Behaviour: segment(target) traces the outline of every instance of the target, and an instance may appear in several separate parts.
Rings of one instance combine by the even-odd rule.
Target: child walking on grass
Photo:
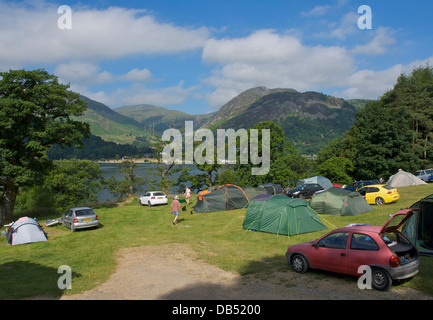
[[[171,204],[171,211],[175,216],[173,223],[173,225],[175,225],[178,219],[180,211],[181,206],[179,201],[179,197],[176,195],[174,198],[174,199]]]

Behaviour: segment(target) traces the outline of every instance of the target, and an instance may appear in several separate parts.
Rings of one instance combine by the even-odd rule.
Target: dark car
[[[377,184],[381,183],[377,180],[361,180],[363,181],[358,181],[348,184],[344,189],[351,191],[355,191],[360,188],[367,185]]]
[[[387,290],[392,284],[392,280],[408,279],[418,273],[420,262],[417,249],[403,234],[398,231],[399,227],[404,224],[417,209],[403,209],[392,216],[383,227],[367,225],[351,225],[336,229],[316,240],[298,244],[288,247],[286,254],[287,262],[299,273],[304,273],[310,268],[346,274],[361,277],[365,269],[359,267],[369,266],[371,272],[371,286],[378,290]]]
[[[324,189],[321,185],[313,183],[311,184],[302,184],[291,190],[286,194],[288,197],[305,199],[306,198],[311,198],[311,196],[315,193],[319,191],[323,191]]]

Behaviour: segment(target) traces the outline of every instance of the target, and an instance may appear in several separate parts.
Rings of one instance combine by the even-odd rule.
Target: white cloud
[[[226,102],[244,90],[257,86],[265,86],[271,88],[280,87],[293,88],[300,91],[307,90],[313,90],[330,86],[343,85],[345,80],[356,70],[353,59],[350,54],[345,48],[336,46],[327,47],[323,46],[305,46],[296,37],[289,35],[280,35],[271,30],[259,30],[247,37],[234,39],[209,40],[205,45],[203,51],[203,60],[209,63],[215,63],[219,65],[214,70],[212,75],[204,80],[204,84],[218,88],[208,96],[208,102],[215,108],[220,107],[222,102]]]
[[[313,17],[321,16],[325,15],[331,8],[331,6],[329,5],[318,5],[320,6],[315,6],[314,8],[307,12],[302,12],[301,15],[304,16],[315,16]]]
[[[120,77],[122,80],[129,81],[134,81],[147,82],[151,80],[152,79],[152,75],[150,71],[146,68],[142,69],[134,68],[124,75]]]
[[[399,64],[393,66],[387,69],[375,71],[376,70],[360,70],[352,74],[347,80],[347,86],[348,88],[342,91],[335,92],[334,94],[340,97],[348,99],[357,98],[362,98],[377,99],[381,96],[388,90],[392,89],[396,83],[398,78],[402,73],[406,74],[410,74],[414,68],[428,64],[431,65],[433,62],[433,57],[423,60],[419,60],[413,61],[405,65]]]
[[[54,72],[54,74],[58,76],[61,82],[72,83],[80,83],[81,85],[90,86],[114,81],[115,77],[114,75],[107,71],[103,71],[101,72],[99,67],[96,63],[77,61],[67,63],[63,63],[57,66]]]
[[[58,28],[57,22],[61,15],[57,13],[57,6],[44,2],[37,2],[36,6],[0,2],[0,60],[3,65],[15,65],[44,63],[51,64],[58,63],[65,59],[108,59],[122,57],[133,54],[169,54],[200,49],[209,35],[209,30],[205,27],[194,28],[177,26],[173,24],[160,22],[150,15],[146,15],[145,11],[141,10],[112,7],[102,10],[83,8],[72,8],[72,30],[62,30]]]
[[[126,88],[118,88],[111,92],[98,92],[94,93],[92,92],[82,91],[82,94],[96,100],[108,105],[111,107],[116,107],[128,105],[145,104],[149,104],[157,106],[165,106],[163,107],[179,105],[186,101],[194,92],[196,88],[194,87],[185,88],[182,81],[175,85],[162,88],[150,88],[140,83],[134,83]]]
[[[386,53],[386,46],[392,45],[396,42],[395,38],[391,36],[392,31],[388,28],[382,27],[378,27],[380,28],[375,29],[375,34],[373,39],[369,43],[362,45],[357,45],[351,50],[354,54],[377,55]]]

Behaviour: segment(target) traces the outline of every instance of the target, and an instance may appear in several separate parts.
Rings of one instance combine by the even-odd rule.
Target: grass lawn
[[[265,277],[268,272],[288,270],[284,254],[289,245],[317,238],[335,227],[339,227],[352,223],[369,223],[375,225],[383,225],[388,216],[428,195],[433,193],[433,184],[399,189],[401,199],[396,203],[378,207],[374,206],[375,210],[355,217],[346,217],[321,215],[322,220],[330,229],[292,237],[242,230],[242,224],[247,210],[243,209],[224,212],[198,213],[181,212],[179,225],[173,226],[169,206],[143,207],[139,205],[137,200],[127,203],[93,206],[99,216],[101,225],[98,229],[77,231],[73,233],[68,229],[61,226],[45,227],[45,220],[60,217],[47,215],[38,218],[51,241],[14,246],[9,245],[5,237],[0,237],[0,299],[16,299],[34,297],[46,297],[57,298],[67,294],[76,294],[92,288],[106,281],[115,268],[116,252],[119,248],[172,243],[186,244],[196,251],[200,259],[226,270],[249,276]],[[404,282],[401,286],[413,288],[421,291],[425,294],[433,296],[433,258],[422,257],[421,272],[410,281]],[[56,272],[61,265],[72,267],[72,290],[60,290],[56,284],[61,274]]]

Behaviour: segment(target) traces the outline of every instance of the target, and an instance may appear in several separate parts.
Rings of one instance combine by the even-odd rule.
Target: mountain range
[[[251,128],[257,123],[263,121],[273,121],[283,129],[287,138],[301,154],[315,154],[332,140],[343,135],[355,121],[355,114],[358,109],[363,107],[368,100],[345,100],[320,93],[312,91],[302,93],[293,89],[256,87],[245,91],[229,101],[215,113],[200,115],[191,115],[183,112],[145,104],[119,107],[112,109],[101,103],[82,96],[88,104],[88,109],[81,119],[90,124],[92,134],[100,137],[105,140],[129,145],[138,139],[152,141],[155,136],[160,137],[165,129],[172,128],[181,129],[187,120],[194,121],[194,128],[208,128],[212,130],[219,128],[229,129]]]

